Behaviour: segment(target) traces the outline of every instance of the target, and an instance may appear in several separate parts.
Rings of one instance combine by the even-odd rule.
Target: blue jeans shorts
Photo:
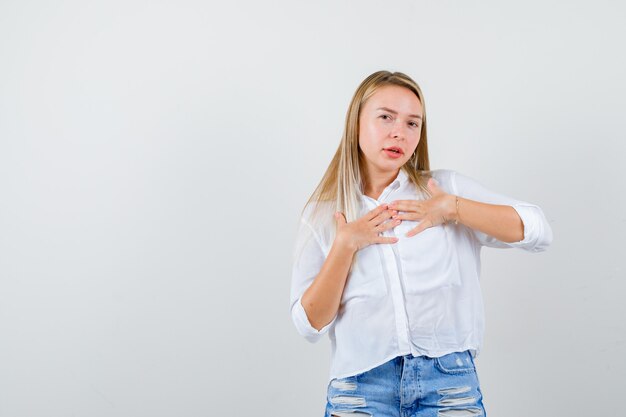
[[[409,355],[399,356],[366,372],[343,378],[331,380],[328,385],[325,417],[335,416],[340,417],[462,417],[477,416],[486,417],[481,391],[474,361],[469,350],[461,352],[453,352],[437,358]]]

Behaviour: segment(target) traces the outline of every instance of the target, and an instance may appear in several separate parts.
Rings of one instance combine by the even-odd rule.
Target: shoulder
[[[334,214],[334,210],[335,204],[330,201],[314,201],[306,204],[302,212],[301,219],[304,223],[313,224],[318,223],[320,218],[328,219],[328,218],[332,219]]]
[[[331,241],[334,232],[335,222],[334,214],[336,210],[336,204],[332,201],[318,201],[308,203],[303,209],[300,223],[316,236],[320,244]]]
[[[300,222],[298,235],[300,244],[303,245],[308,242],[310,242],[309,238],[313,238],[317,243],[324,253],[327,253],[333,240],[335,228],[335,221],[334,214],[336,205],[332,202],[326,201],[319,201],[306,204],[300,217]]]
[[[455,179],[457,172],[456,170],[444,168],[441,168],[428,171],[424,171],[424,174],[430,176],[436,180],[436,181],[443,190],[449,193],[452,193],[456,187]]]
[[[456,170],[444,168],[439,168],[441,169],[437,169],[429,171],[434,178],[437,179],[447,180],[452,179],[457,172]]]

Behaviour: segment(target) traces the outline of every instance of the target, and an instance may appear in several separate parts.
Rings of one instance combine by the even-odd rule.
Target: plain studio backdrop
[[[621,2],[381,1],[258,2],[154,1],[2,1],[0,5],[0,417],[322,416],[330,361],[329,340],[310,345],[297,333],[289,315],[291,256],[299,213],[338,146],[349,101],[361,80],[380,69],[405,72],[421,84],[426,100],[431,169],[456,169],[495,191],[540,205],[554,230],[554,242],[547,252],[483,248],[481,284],[486,308],[486,338],[477,366],[488,415],[505,417],[616,415],[626,371],[624,235],[626,231],[625,176],[620,166],[625,154],[626,61],[624,52],[626,8]]]

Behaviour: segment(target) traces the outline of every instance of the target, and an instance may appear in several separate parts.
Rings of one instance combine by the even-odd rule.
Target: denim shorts
[[[397,357],[366,372],[343,378],[333,379],[328,383],[325,417],[337,416],[342,417],[447,417],[477,416],[486,417],[481,391],[474,361],[469,350],[461,352],[453,352],[440,357],[414,356],[410,354]]]

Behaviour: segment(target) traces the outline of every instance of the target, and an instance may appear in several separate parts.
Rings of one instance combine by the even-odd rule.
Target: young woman
[[[449,169],[430,170],[427,143],[425,102],[420,88],[411,78],[400,72],[379,71],[366,78],[357,89],[348,109],[343,137],[328,169],[303,210],[294,255],[291,295],[291,315],[298,332],[310,342],[316,342],[327,332],[331,342],[331,362],[325,416],[486,416],[474,360],[480,351],[484,332],[484,314],[479,280],[481,247],[518,248],[532,252],[544,251],[552,242],[552,231],[540,207],[489,190],[471,178]]]

